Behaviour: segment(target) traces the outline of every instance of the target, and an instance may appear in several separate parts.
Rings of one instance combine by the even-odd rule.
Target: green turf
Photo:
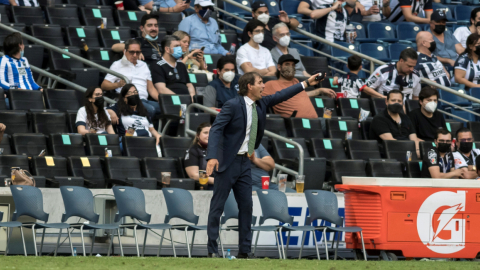
[[[117,270],[124,269],[132,269],[136,270],[145,269],[237,269],[263,270],[272,269],[272,270],[283,269],[325,269],[329,270],[360,269],[441,269],[449,270],[452,269],[480,269],[480,262],[451,262],[429,261],[425,262],[421,261],[399,261],[395,262],[373,261],[368,262],[360,261],[338,261],[296,260],[292,259],[287,261],[275,259],[236,260],[197,258],[192,259],[184,258],[158,258],[154,257],[142,258],[131,257],[123,258],[117,257],[103,258],[89,257],[85,258],[81,257],[42,257],[0,256],[0,269],[80,269],[84,270],[113,269]]]

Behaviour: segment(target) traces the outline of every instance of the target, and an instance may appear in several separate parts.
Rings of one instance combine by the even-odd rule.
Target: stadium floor
[[[117,257],[103,258],[89,257],[85,258],[81,257],[35,257],[11,256],[5,257],[0,255],[0,269],[97,269],[113,269],[117,270],[124,269],[196,269],[275,269],[326,269],[330,270],[351,269],[456,269],[480,269],[480,262],[462,261],[453,261],[449,262],[437,261],[398,261],[394,262],[376,261],[340,261],[297,260],[293,259],[287,260],[270,259],[244,260],[238,260],[195,258],[191,259],[185,258],[159,258],[153,257],[141,258],[131,257],[123,258]]]

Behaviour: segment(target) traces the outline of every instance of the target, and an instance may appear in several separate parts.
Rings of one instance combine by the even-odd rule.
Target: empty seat
[[[36,24],[31,26],[31,28],[32,36],[50,44],[56,46],[67,46],[67,43],[64,41],[62,31],[60,26],[58,25],[57,25]]]
[[[128,27],[132,29],[138,29],[140,25],[142,17],[148,13],[141,11],[135,11],[117,10],[117,16],[120,26],[123,26]],[[158,16],[160,17],[164,17],[163,13],[162,16]]]
[[[185,178],[184,171],[182,167],[181,163],[178,159],[174,158],[152,158],[148,157],[143,159],[142,166],[143,171],[145,176],[151,178],[155,178],[161,181],[163,172],[170,172],[172,178]]]
[[[411,154],[411,159],[414,160],[418,160],[418,158],[416,152],[415,142],[403,140],[404,141],[398,140],[385,140],[387,141],[383,141],[386,157],[388,159],[394,159],[401,162],[405,162],[408,161],[407,158],[407,152],[408,150]]]
[[[210,114],[206,113],[190,113],[190,118],[189,129],[195,131],[195,133],[197,128],[200,124],[205,123],[210,123],[211,121]]]
[[[189,95],[174,95],[160,94],[158,98],[163,117],[164,118],[180,119],[180,114],[181,104],[190,105],[191,103],[191,96]]]
[[[476,122],[470,121],[468,122],[467,123],[467,128],[468,128],[472,131],[472,135],[475,141],[480,139],[480,122]],[[456,134],[452,134],[452,138],[457,136],[456,135]]]
[[[33,126],[34,132],[39,133],[47,134],[58,133],[67,133],[68,129],[66,125],[66,120],[64,112],[37,112],[33,114]]]
[[[96,0],[66,0],[66,3],[70,4],[74,4],[80,7],[80,6],[91,5],[98,5],[98,1]]]
[[[21,155],[8,155],[2,154],[4,155],[0,155],[0,186],[4,186],[4,181],[3,181],[5,177],[11,177],[11,171],[12,167],[18,167],[21,169],[30,171],[29,170],[29,161],[27,156]]]
[[[328,109],[331,113],[332,116],[337,116],[335,101],[335,99],[322,97],[310,97],[310,99],[317,113],[318,117],[323,117],[325,110]]]
[[[355,177],[366,177],[365,166],[365,161],[361,160],[331,160],[332,178],[332,183],[342,183],[342,177],[354,176]]]
[[[112,50],[108,48],[98,48],[100,49],[95,48],[91,48],[86,52],[87,58],[87,59],[95,63],[103,66],[107,68],[111,68],[110,67],[114,61],[113,62],[114,56],[114,54]]]
[[[104,157],[106,154],[104,149],[111,150],[113,156],[122,156],[122,154],[119,143],[119,136],[115,134],[91,134],[89,133],[85,135],[86,143],[86,147],[88,152],[90,156],[99,156]]]
[[[10,104],[12,110],[30,110],[32,109],[41,110],[45,109],[43,97],[43,93],[41,91],[31,90],[9,90]]]
[[[80,10],[80,18],[83,24],[87,26],[99,26],[103,23],[102,18],[106,18],[107,19],[107,23],[106,27],[112,26],[116,25],[113,14],[113,7],[109,6],[100,6],[98,5],[94,7],[81,7]]]
[[[114,44],[120,43],[120,41],[125,41],[131,38],[130,32],[130,28],[126,27],[114,27],[116,28],[103,29],[99,29],[100,33],[100,35],[103,45],[103,47],[111,48]]]
[[[78,156],[74,157],[68,157],[68,168],[72,175],[76,177],[81,177],[85,180],[85,184],[90,188],[105,188],[105,176],[103,171],[101,162],[99,157],[83,157]]]
[[[176,137],[162,136],[160,140],[160,143],[162,151],[163,156],[166,157],[180,158],[185,156],[185,154],[191,146],[192,144],[192,139],[183,137]]]
[[[408,48],[412,48],[413,46],[409,44],[397,43],[393,43],[388,46],[389,55],[393,62],[394,61],[398,61],[400,58],[400,53],[404,50]]]
[[[233,30],[221,30],[220,34],[221,36],[221,44],[226,50],[230,50],[232,44],[235,44],[237,50],[239,47],[239,45],[237,35],[235,31]]]
[[[312,147],[314,151],[316,157],[322,157],[327,159],[328,161],[333,160],[342,160],[347,159],[342,139],[312,139]]]
[[[362,109],[370,112],[370,116],[373,116],[372,111],[370,107],[370,101],[366,98],[339,98],[338,100],[340,111],[342,116],[349,116],[355,119],[359,119],[360,109]]]
[[[48,181],[53,182],[54,177],[67,177],[69,176],[67,168],[67,162],[66,158],[62,157],[53,157],[49,156],[41,157],[36,156],[32,158],[32,167],[33,171],[32,174],[39,176],[45,176]]]
[[[292,130],[292,134],[288,134],[296,138],[304,138],[307,140],[314,138],[323,138],[323,132],[320,119],[314,119],[292,118],[285,119],[288,130]]]
[[[147,157],[159,157],[156,148],[156,137],[149,137],[127,136],[123,136],[123,146],[125,150],[126,155],[132,157],[136,157],[140,159]]]
[[[181,13],[160,13],[162,14],[158,19],[158,25],[165,28],[167,32],[172,33],[173,33],[174,30],[178,29],[178,25],[179,25],[183,18]]]
[[[78,111],[82,106],[78,100],[76,90],[56,89],[45,89],[44,92],[46,103],[49,109],[56,109],[60,111],[64,112],[68,110],[74,111]]]
[[[362,159],[367,161],[370,159],[381,159],[381,156],[377,141],[375,140],[348,140],[346,141],[347,151],[351,159]]]
[[[26,25],[39,24],[45,24],[45,22],[42,9],[40,7],[20,6],[12,6],[12,12],[13,18],[15,23],[25,23]]]
[[[25,133],[29,132],[27,118],[27,112],[25,111],[0,111],[0,123],[4,123],[7,127],[5,131],[5,133],[11,135],[15,133]]]
[[[385,98],[372,98],[371,101],[371,106],[374,112],[374,115],[376,115],[382,112],[386,109],[387,105],[386,106]]]
[[[276,117],[271,115],[267,115],[265,125],[265,130],[275,133],[281,136],[285,137],[289,136],[286,128],[284,119],[280,117]]]
[[[407,99],[405,103],[406,111],[408,115],[411,111],[412,111],[416,109],[420,108],[420,105],[418,100],[413,100]]]
[[[397,24],[396,28],[397,32],[397,36],[399,40],[404,40],[415,41],[416,39],[416,35],[422,30],[419,26],[414,23],[410,22],[402,22]]]
[[[410,178],[421,178],[422,166],[423,161],[408,161],[406,167],[406,176]]]
[[[396,37],[395,29],[395,25],[388,23],[372,22],[367,25],[368,31],[368,37],[387,42],[397,42],[398,40]]]
[[[315,72],[322,72],[328,74],[330,74],[330,70],[328,67],[328,59],[325,57],[313,57],[301,56],[301,60],[306,70],[309,74],[315,74]]]
[[[7,22],[14,22],[10,19],[13,17],[9,15],[11,15],[11,11],[10,6],[6,5],[0,5],[0,15],[2,19],[2,23],[7,24]],[[3,44],[3,40],[2,42],[0,44]]]
[[[207,66],[208,71],[213,72],[214,69],[216,69],[218,60],[224,56],[220,54],[204,54],[205,59],[205,63],[209,66]]]
[[[2,155],[11,155],[13,152],[11,147],[12,143],[11,144],[11,139],[10,135],[4,133],[0,143],[0,147],[2,150]]]
[[[390,61],[390,57],[389,57],[387,48],[384,46],[380,44],[376,43],[363,43],[359,45],[359,49],[361,53],[366,54],[366,55],[379,60],[381,61],[388,62]]]
[[[465,126],[464,123],[456,120],[449,119],[445,119],[446,122],[446,126],[449,132],[451,132],[452,136],[452,138],[455,138],[456,134],[456,131],[461,128]]]
[[[5,9],[3,8],[6,6],[0,5],[0,15],[3,23],[7,26],[16,30],[20,32],[25,32],[26,28],[24,23],[5,23],[3,20],[3,19],[8,17],[7,16],[1,12]],[[3,46],[3,44],[5,37],[11,34],[13,32],[7,31],[9,30],[0,29],[0,46]],[[23,40],[25,45],[29,44],[28,43],[28,40],[24,39]],[[30,63],[30,58],[29,61]]]
[[[172,188],[178,188],[188,190],[195,190],[196,181],[192,179],[184,178],[179,179],[177,178],[173,178],[170,180],[170,184],[169,187]]]
[[[75,26],[79,26],[81,25],[78,14],[77,13],[77,8],[75,7],[46,7],[46,14],[50,24],[56,24],[62,26],[60,27]]]
[[[374,161],[369,161],[367,164],[367,171],[369,176],[376,177],[384,177],[399,178],[403,178],[403,172],[402,163],[397,161],[380,160],[376,160]]]
[[[205,73],[188,73],[190,81],[195,87],[205,87],[209,84],[207,76]]]
[[[17,155],[25,155],[29,157],[38,156],[44,149],[48,156],[49,152],[47,148],[47,144],[46,139],[44,134],[17,133],[12,135],[13,146],[14,150]]]
[[[50,154],[51,152],[55,156],[61,156],[65,157],[74,156],[85,156],[85,150],[83,140],[83,136],[79,134],[51,134],[49,137]]]
[[[357,140],[361,140],[362,139],[357,120],[351,120],[339,118],[337,119],[327,119],[326,122],[327,130],[330,138],[335,138],[346,139],[346,133],[348,132],[352,132],[352,137],[351,139]]]
[[[273,138],[274,152],[274,156],[276,161],[283,164],[291,165],[295,165],[298,163],[299,155],[299,149],[293,145]],[[305,139],[301,138],[293,138],[289,140],[296,142],[301,145],[304,151],[304,158],[310,157],[307,146],[306,147]]]
[[[68,111],[66,112],[67,122],[67,126],[69,130],[69,132],[75,133],[78,132],[76,125],[75,126],[77,113],[76,111]]]
[[[304,159],[304,176],[305,174],[304,190],[319,190],[323,189],[323,184],[325,179],[326,167],[326,158],[315,158],[311,157]]]
[[[30,67],[34,66],[39,68],[43,67],[44,59],[44,53],[45,49],[43,46],[39,45],[29,45],[25,43],[24,42],[25,47],[24,52],[24,56],[28,59]],[[38,78],[38,73],[37,73],[33,71],[33,76],[35,80]]]
[[[157,189],[157,180],[154,178],[143,178],[141,173],[140,164],[139,160],[135,157],[109,157],[105,159],[105,163],[107,176],[107,183],[125,185],[132,186],[143,189]]]
[[[97,32],[97,28],[94,26],[78,26],[76,27],[67,27],[66,29],[67,39],[70,46],[75,46],[80,48],[85,49],[84,44],[88,45],[88,50],[93,48],[97,48],[102,47],[102,45],[98,38]]]

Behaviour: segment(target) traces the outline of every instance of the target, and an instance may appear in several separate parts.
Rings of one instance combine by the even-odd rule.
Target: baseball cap
[[[199,5],[203,7],[212,6],[214,6],[214,3],[210,0],[195,0],[194,6],[195,5]]]
[[[431,20],[434,21],[438,22],[443,20],[448,21],[447,18],[446,14],[446,10],[444,9],[436,9],[431,15]]]
[[[300,61],[296,59],[291,55],[289,54],[285,54],[281,56],[278,61],[278,64],[281,65],[285,62],[290,61],[294,62],[296,64]]]
[[[255,12],[258,8],[263,7],[267,7],[267,4],[265,2],[259,1],[255,1],[257,2],[254,2],[251,6],[252,11]]]

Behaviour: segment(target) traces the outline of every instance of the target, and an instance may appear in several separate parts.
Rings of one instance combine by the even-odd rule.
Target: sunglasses
[[[129,54],[133,55],[137,54],[135,55],[139,55],[143,52],[139,51],[128,51]]]

